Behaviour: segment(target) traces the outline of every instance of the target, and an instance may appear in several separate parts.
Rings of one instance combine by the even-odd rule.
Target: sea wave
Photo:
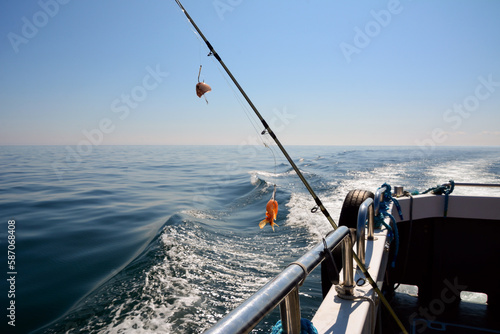
[[[0,173],[0,208],[6,217],[12,217],[18,222],[19,260],[27,268],[19,278],[19,314],[33,314],[32,322],[22,329],[47,333],[117,333],[133,330],[140,333],[164,332],[195,333],[205,330],[262,286],[291,262],[297,259],[332,228],[321,212],[311,213],[316,203],[289,165],[275,162],[273,157],[245,160],[236,148],[178,147],[99,147],[82,165],[72,165],[60,182],[50,167],[54,159],[65,159],[65,149],[56,147],[42,148],[18,150],[2,148],[0,162],[5,162]],[[386,182],[419,192],[452,179],[458,182],[500,182],[499,148],[442,148],[422,153],[416,148],[294,147],[291,151],[305,177],[333,218],[338,221],[344,198],[351,189],[374,190]],[[319,278],[312,272],[301,291],[301,303],[306,317],[314,308],[314,303],[321,299],[321,292],[314,288]],[[265,216],[266,204],[272,195],[275,186],[279,208],[275,232],[268,225],[261,230],[258,224]],[[499,189],[455,187],[455,194],[490,193]]]

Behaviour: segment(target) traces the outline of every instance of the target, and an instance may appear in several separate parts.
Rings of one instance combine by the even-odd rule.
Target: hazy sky
[[[183,0],[185,7],[284,144],[359,145],[500,145],[500,1],[423,1],[339,1]],[[0,145],[21,144],[77,145],[89,142],[96,144],[239,144],[256,142],[257,134],[226,75],[196,35],[174,0],[71,0],[10,1],[3,1],[0,13]],[[200,63],[203,67],[201,78],[213,88],[206,96],[210,104],[196,96],[195,89]]]

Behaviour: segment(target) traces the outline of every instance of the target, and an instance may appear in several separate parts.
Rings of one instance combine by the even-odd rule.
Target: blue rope
[[[385,183],[380,187],[386,187],[386,191],[383,194],[383,199],[384,199],[382,203],[386,204],[386,212],[388,212],[389,203],[392,201],[396,207],[401,220],[403,220],[403,216],[400,204],[398,200],[392,197],[391,189],[392,189],[390,185],[386,183]]]
[[[403,219],[403,214],[398,200],[392,197],[390,184],[385,183],[380,187],[386,187],[386,190],[383,194],[383,199],[380,203],[379,208],[379,215],[375,219],[375,228],[379,229],[383,225],[389,230],[388,236],[391,242],[395,239],[395,253],[391,265],[394,269],[397,255],[399,251],[399,235],[395,218],[389,212],[389,206],[391,202],[393,202],[402,221]],[[449,195],[453,192],[455,184],[453,180],[449,180],[449,184],[441,185],[428,189],[421,194],[425,194],[431,192],[437,195],[445,195],[444,217],[447,217]],[[384,222],[385,217],[389,217],[392,222],[392,227]],[[413,194],[419,194],[417,192]]]
[[[440,195],[445,194],[445,198],[444,217],[447,217],[448,209],[448,203],[449,195],[453,192],[455,184],[453,180],[449,180],[449,184],[439,185],[435,187],[430,188],[423,192],[422,194],[427,194],[425,193],[431,192],[436,195]]]
[[[389,213],[389,206],[391,202],[393,202],[397,210],[401,220],[403,220],[403,216],[400,204],[398,200],[392,197],[391,190],[391,186],[385,182],[381,187],[385,187],[387,189],[383,194],[383,199],[380,203],[379,208],[379,215],[375,219],[375,228],[379,228],[383,225],[389,230],[388,237],[390,238],[390,242],[395,241],[395,251],[393,259],[391,265],[394,269],[399,249],[399,235],[396,220],[393,215]],[[389,217],[393,224],[392,223],[392,227],[384,222],[385,217]]]
[[[318,332],[312,323],[312,322],[307,319],[303,318],[301,318],[301,329],[300,334],[318,334]],[[283,331],[281,319],[273,326],[271,334],[279,334],[284,333]]]

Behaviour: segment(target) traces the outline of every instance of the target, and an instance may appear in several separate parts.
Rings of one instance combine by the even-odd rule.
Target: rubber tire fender
[[[343,203],[340,215],[339,222],[339,226],[345,226],[356,229],[357,227],[357,220],[359,208],[364,201],[368,198],[374,199],[374,195],[372,192],[364,190],[357,189],[349,191]]]
[[[346,196],[341,211],[339,221],[339,226],[347,226],[351,231],[351,237],[354,245],[356,237],[354,230],[357,228],[357,220],[359,208],[364,201],[368,198],[374,198],[374,194],[372,192],[364,190],[357,189],[355,190],[351,190]],[[321,274],[323,298],[324,298],[333,284],[339,284],[340,280],[338,273],[343,268],[342,257],[342,249],[339,244],[332,252],[336,268],[338,272],[333,268],[333,264],[328,263],[328,257],[322,262],[321,269]]]

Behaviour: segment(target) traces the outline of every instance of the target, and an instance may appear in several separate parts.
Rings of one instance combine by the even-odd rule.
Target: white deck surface
[[[334,287],[332,287],[312,320],[313,323],[319,333],[373,333],[372,322],[374,323],[377,314],[370,302],[366,300],[346,300],[338,297]],[[368,271],[373,279],[377,282],[380,288],[383,280],[388,259],[388,253],[384,249],[388,231],[384,228],[383,230],[375,230],[375,241],[366,240],[366,263],[368,267]],[[378,307],[378,298],[368,282],[366,281],[364,285],[355,287],[354,292],[355,296],[363,296],[371,298]],[[355,282],[364,275],[358,269],[355,275]],[[343,274],[342,270],[340,276],[342,281]],[[358,266],[354,263],[355,271]]]

